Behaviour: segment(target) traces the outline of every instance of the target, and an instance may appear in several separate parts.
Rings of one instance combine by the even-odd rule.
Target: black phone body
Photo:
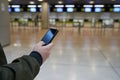
[[[56,29],[50,28],[46,33],[42,39],[41,41],[45,42],[45,45],[48,45],[50,42],[51,44],[51,42],[54,38],[58,32],[58,30]]]

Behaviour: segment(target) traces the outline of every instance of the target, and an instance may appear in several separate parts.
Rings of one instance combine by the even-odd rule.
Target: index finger
[[[53,43],[49,43],[48,45],[44,46],[45,47],[49,49],[51,49],[53,47]]]
[[[45,42],[41,41],[40,40],[39,45],[43,46],[44,44],[45,46]]]

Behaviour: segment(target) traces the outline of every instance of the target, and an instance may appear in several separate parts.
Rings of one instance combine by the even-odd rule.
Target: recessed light
[[[114,1],[116,0],[112,0],[110,1]]]
[[[94,1],[91,1],[88,3],[93,4],[94,4]]]
[[[28,2],[31,4],[32,4],[36,3],[33,1]]]
[[[62,4],[64,2],[62,1],[58,1],[59,4]]]
[[[41,2],[44,0],[37,0]]]
[[[11,2],[13,0],[8,0],[8,2]]]

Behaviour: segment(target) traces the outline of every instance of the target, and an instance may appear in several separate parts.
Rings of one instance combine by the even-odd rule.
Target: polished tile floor
[[[82,28],[84,29],[72,28],[67,27],[65,28],[57,28],[59,29],[59,33],[53,42],[54,42],[54,46],[51,52],[51,54],[49,58],[42,66],[40,71],[38,75],[34,80],[120,80],[120,30],[116,29],[109,29],[111,28],[106,29],[102,29],[98,28],[97,29],[93,28]],[[47,30],[39,29],[41,28],[25,27],[27,28],[21,27],[11,27],[11,44],[8,46],[4,48],[7,58],[8,62],[10,62],[14,59],[23,55],[25,55],[29,54],[32,49],[33,46],[42,38],[46,31]]]

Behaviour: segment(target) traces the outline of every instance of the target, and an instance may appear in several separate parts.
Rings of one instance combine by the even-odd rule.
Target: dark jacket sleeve
[[[41,65],[42,65],[42,59],[41,55],[37,52],[33,51],[29,56],[23,56],[15,60],[10,64],[4,65],[1,67],[0,68],[0,80],[33,80],[38,73]]]

